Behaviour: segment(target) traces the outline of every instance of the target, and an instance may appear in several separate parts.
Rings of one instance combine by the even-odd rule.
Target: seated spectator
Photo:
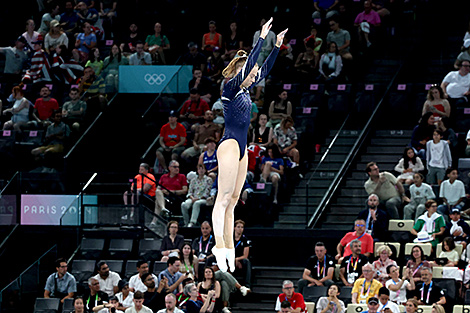
[[[160,131],[160,136],[159,140],[160,146],[156,151],[156,155],[159,166],[163,171],[168,171],[167,162],[168,159],[177,160],[180,155],[184,150],[184,146],[186,143],[186,131],[183,125],[177,122],[178,114],[175,110],[171,110],[168,118],[169,122],[167,124],[163,125]]]
[[[236,220],[234,223],[234,234],[235,256],[235,265],[236,267],[235,274],[239,271],[241,271],[244,278],[244,285],[249,289],[251,285],[251,271],[252,269],[250,259],[249,260],[250,255],[251,241],[243,234],[245,225],[245,222],[242,220]]]
[[[119,304],[120,302],[120,306],[118,306],[118,309],[124,311],[128,308],[132,306],[133,306],[133,301],[134,293],[130,290],[129,286],[129,282],[125,281],[126,280],[121,280],[118,284],[119,293],[116,293],[116,299],[117,297]]]
[[[378,247],[377,252],[379,256],[378,260],[377,260],[373,262],[374,278],[378,280],[382,285],[385,285],[386,280],[387,282],[388,276],[387,267],[391,265],[397,266],[397,262],[391,259],[392,251],[389,246],[385,245]]]
[[[36,25],[33,19],[28,19],[26,22],[26,30],[21,36],[26,40],[25,45],[27,50],[32,50],[32,46],[33,46],[32,42],[37,41],[40,35],[40,33],[36,31],[35,30]]]
[[[466,138],[466,142],[467,142],[465,150],[465,156],[470,156],[470,129],[467,133]]]
[[[317,67],[320,55],[315,50],[315,40],[308,40],[305,45],[305,52],[301,52],[298,56],[295,62],[294,66],[299,74],[306,79],[311,78],[315,74],[315,70]]]
[[[362,266],[362,271],[365,278],[360,278],[355,281],[352,291],[352,298],[351,303],[363,304],[368,303],[369,298],[374,297],[378,297],[379,291],[382,285],[378,280],[373,279],[374,273],[373,268],[371,264],[366,264]]]
[[[60,258],[55,261],[56,267],[56,273],[49,275],[46,281],[44,292],[44,298],[59,298],[61,303],[63,304],[65,299],[69,298],[73,298],[77,290],[77,287],[75,277],[67,271],[68,266],[66,261],[64,258]]]
[[[32,115],[36,123],[35,124],[40,127],[47,127],[51,125],[50,119],[52,116],[54,111],[59,110],[59,105],[56,99],[52,98],[50,89],[46,86],[43,86],[40,91],[40,98],[36,99],[34,107],[34,111]]]
[[[105,81],[101,76],[97,76],[94,71],[91,67],[85,67],[84,71],[84,75],[80,78],[79,83],[79,87],[80,95],[84,95],[83,99],[87,102],[87,108],[89,115],[94,117],[107,106],[107,101],[105,95],[103,95],[105,91]],[[86,93],[86,95],[83,94]]]
[[[444,234],[445,237],[451,237],[454,241],[456,243],[462,244],[464,249],[465,249],[470,239],[469,234],[470,236],[470,227],[461,217],[461,211],[457,208],[453,208],[450,212],[449,216],[451,220],[446,224],[446,228]]]
[[[267,181],[271,181],[274,188],[274,192],[273,205],[278,203],[277,195],[278,197],[279,185],[281,180],[284,173],[284,161],[279,150],[279,148],[276,144],[272,143],[266,147],[266,155],[263,159],[261,167],[261,175],[260,182],[264,183]]]
[[[344,301],[337,299],[340,294],[341,290],[339,286],[335,284],[333,284],[328,287],[326,297],[319,298],[316,304],[317,313],[342,313],[346,312]]]
[[[326,39],[327,43],[335,42],[338,48],[338,52],[341,57],[345,60],[352,60],[352,56],[350,52],[349,53],[350,47],[350,43],[351,37],[349,31],[345,30],[340,27],[339,19],[333,18],[329,20],[329,25],[331,30],[328,34]]]
[[[80,296],[76,296],[78,297],[73,298],[74,313],[85,313],[84,306],[83,298]]]
[[[440,86],[433,84],[429,90],[427,95],[427,99],[423,106],[422,115],[428,112],[431,112],[436,121],[440,117],[449,117],[451,112],[451,108],[449,102],[445,98],[443,90]]]
[[[416,221],[418,217],[422,215],[425,211],[425,205],[426,201],[430,200],[434,200],[436,197],[433,191],[431,186],[423,182],[425,177],[420,173],[414,173],[414,184],[410,186],[410,194],[411,196],[409,204],[405,205],[404,210],[404,219],[411,219]]]
[[[432,112],[426,112],[421,118],[419,123],[413,130],[411,141],[411,146],[415,151],[422,161],[426,159],[426,146],[427,142],[433,138],[433,133],[436,128],[434,124],[435,121]]]
[[[429,235],[428,239],[420,238],[415,239],[415,242],[430,242],[434,249],[439,242],[439,237],[444,233],[445,227],[445,223],[444,218],[437,212],[437,203],[433,200],[428,200],[425,204],[426,212],[418,218],[416,222],[411,230],[411,233],[416,236],[422,231],[427,233]]]
[[[204,116],[204,123],[199,125],[195,126],[195,133],[193,141],[192,146],[183,151],[181,155],[182,159],[189,163],[195,157],[199,158],[202,153],[205,146],[205,140],[210,137],[214,138],[217,143],[220,139],[221,128],[213,122],[214,116],[212,111],[206,110]]]
[[[391,301],[389,301],[390,297],[390,291],[385,287],[381,287],[379,290],[378,294],[379,304],[379,312],[385,312],[400,313],[400,310],[397,304]]]
[[[212,110],[213,112],[215,117],[214,122],[215,123],[220,126],[223,127],[225,122],[223,109],[224,107],[223,103],[220,97],[219,98],[213,103]],[[220,91],[220,96],[221,96],[223,90]]]
[[[410,185],[413,183],[415,173],[420,172],[424,170],[424,166],[420,158],[416,154],[412,147],[406,147],[404,150],[403,157],[399,161],[399,162],[395,167],[395,171],[401,173],[397,178],[400,183]]]
[[[402,184],[397,179],[395,176],[388,172],[384,172],[380,173],[379,168],[375,162],[369,162],[366,166],[366,173],[368,174],[369,178],[364,185],[366,191],[369,195],[373,193],[377,194],[382,205],[385,205],[387,213],[388,213],[391,219],[399,219],[399,209],[401,209],[402,201],[406,202],[410,202],[409,198],[405,195],[405,191]]]
[[[397,265],[388,265],[387,268],[387,272],[390,277],[391,278],[385,282],[384,286],[389,289],[390,293],[390,301],[391,301],[399,305],[401,304],[405,305],[407,301],[406,295],[408,290],[415,290],[415,283],[412,277],[412,270],[408,268],[403,271],[403,276],[401,280],[399,277],[399,269]]]
[[[433,140],[427,142],[426,147],[426,157],[428,172],[427,176],[427,180],[429,184],[437,184],[441,185],[442,182],[447,169],[452,166],[452,158],[449,146],[447,141],[442,140],[442,132],[436,129],[433,133]]]
[[[204,221],[201,225],[201,236],[194,239],[192,243],[193,254],[198,258],[199,265],[199,271],[197,276],[202,278],[203,274],[203,269],[206,265],[210,265],[212,260],[216,258],[212,254],[212,249],[215,245],[215,238],[211,235],[212,229],[208,221]]]
[[[100,285],[99,281],[95,278],[92,277],[88,279],[88,285],[89,289],[85,291],[83,297],[85,304],[85,311],[88,313],[95,312],[95,308],[108,302],[108,294],[100,290]]]
[[[113,311],[119,313],[124,313],[124,311],[120,310],[119,307],[119,303],[116,297],[115,296],[111,296],[108,298],[109,302],[110,303],[104,303],[100,305],[94,307],[93,312],[97,312],[101,311],[106,312],[111,312]]]
[[[213,181],[210,177],[206,175],[206,167],[202,164],[198,164],[197,169],[197,177],[192,179],[189,185],[189,190],[187,195],[188,199],[181,204],[181,208],[184,222],[186,227],[191,227],[196,226],[199,215],[201,206],[206,205],[206,200],[210,195],[210,191]],[[189,212],[192,208],[191,216],[190,217]]]
[[[359,213],[357,219],[364,220],[366,223],[366,232],[372,236],[375,241],[387,241],[389,236],[388,231],[389,218],[386,212],[378,208],[379,203],[379,199],[377,195],[372,194],[368,196],[367,204],[367,208]]]
[[[323,43],[323,41],[322,39],[318,37],[318,31],[317,26],[313,25],[312,27],[311,25],[310,35],[303,40],[305,46],[309,41],[311,41],[312,40],[314,44],[314,52],[315,56],[319,56],[319,52]],[[284,45],[288,46],[285,44],[289,42],[288,41],[287,39],[286,42],[283,42],[283,46]],[[286,38],[287,37],[283,38],[286,39]]]
[[[377,297],[370,297],[367,303],[367,311],[364,311],[364,313],[378,313],[379,301]]]
[[[141,291],[136,291],[134,294],[133,302],[133,306],[132,306],[127,309],[126,309],[125,313],[153,313],[153,311],[149,308],[143,305],[144,299],[144,293]]]
[[[189,81],[188,86],[191,91],[194,88],[198,90],[200,95],[200,98],[205,101],[205,102],[210,103],[211,99],[212,96],[210,92],[212,87],[212,82],[208,77],[204,76],[203,77],[203,73],[200,68],[193,67],[192,74],[193,72],[193,78]]]
[[[381,22],[380,17],[378,13],[372,10],[372,1],[366,0],[364,3],[364,11],[358,14],[354,22],[354,26],[357,27],[359,39],[362,43],[363,41],[367,47],[370,47],[371,45],[370,37],[375,35],[375,28],[380,26]]]
[[[166,211],[165,204],[165,197],[169,197],[171,195],[181,196],[185,196],[188,190],[188,186],[186,178],[184,174],[179,173],[180,170],[178,161],[172,160],[169,165],[169,173],[161,175],[156,193],[156,197],[155,214],[160,215],[162,211]],[[154,220],[152,223],[156,222]]]
[[[320,19],[324,18],[329,19],[334,16],[338,14],[337,8],[339,3],[339,1],[321,0],[314,0],[314,11],[312,15],[312,19]]]
[[[176,307],[176,303],[177,303],[175,295],[170,293],[171,294],[166,295],[165,298],[165,309],[162,309],[156,312],[157,313],[183,313],[185,312]]]
[[[428,267],[424,267],[421,271],[421,278],[422,282],[418,283],[416,286],[414,296],[415,299],[418,300],[419,305],[429,305],[438,304],[443,305],[447,302],[443,290],[431,280],[433,279],[432,269]]]
[[[133,181],[129,192],[125,190],[123,197],[124,204],[127,206],[129,202],[129,196],[131,199],[131,206],[141,201],[140,197],[142,195],[153,201],[155,197],[156,193],[156,180],[153,174],[149,173],[150,168],[148,164],[142,162],[139,167],[139,173],[134,178],[136,184],[135,186]],[[132,220],[134,217],[134,207],[132,207],[129,213],[129,217],[127,214],[122,217],[123,220]]]
[[[191,42],[188,45],[188,49],[189,51],[181,57],[181,64],[184,65],[192,65],[194,69],[195,68],[201,69],[204,73],[205,69],[206,59],[205,55],[200,52],[199,52],[197,43]]]
[[[62,31],[61,28],[59,21],[53,19],[50,23],[50,28],[49,32],[45,35],[44,41],[44,45],[45,51],[49,54],[50,54],[55,51],[56,47],[63,45],[68,46],[69,42],[68,38],[65,32]]]
[[[59,82],[59,84],[69,84],[71,85],[78,84],[79,78],[83,76],[84,69],[83,66],[73,59],[72,54],[65,45],[61,45],[56,47],[53,56],[53,61],[51,69],[55,77]]]
[[[441,84],[441,87],[444,93],[444,97],[442,98],[447,98],[451,106],[451,109],[461,106],[466,106],[467,102],[468,102],[467,97],[470,93],[470,74],[469,76],[470,68],[470,60],[464,60],[462,61],[457,61],[456,64],[459,70],[449,72],[444,78]]]
[[[213,137],[209,137],[205,139],[204,144],[207,150],[201,154],[199,158],[198,165],[202,165],[205,167],[207,175],[214,181],[216,180],[218,168],[217,155],[216,146],[216,142]]]
[[[457,179],[458,177],[458,170],[453,168],[448,168],[446,171],[447,180],[443,181],[440,187],[440,191],[439,196],[443,202],[443,204],[439,205],[436,211],[443,216],[448,221],[448,215],[452,209],[456,208],[462,211],[465,204],[464,201],[466,198],[465,187],[462,181]]]
[[[406,302],[405,310],[406,309],[405,313],[417,313],[418,311],[418,301],[416,299],[412,298],[408,299]]]
[[[205,267],[204,272],[204,276],[197,286],[199,294],[201,295],[203,300],[206,300],[208,296],[208,292],[212,290],[215,291],[215,298],[216,300],[220,298],[221,288],[220,283],[215,278],[215,274],[214,270],[210,267]]]
[[[135,51],[137,51],[129,57],[129,65],[151,65],[152,63],[152,59],[150,53],[144,51],[144,43],[140,41],[136,42],[136,47]]]
[[[187,302],[186,300],[184,305],[186,313],[196,313],[213,312],[215,303],[216,302],[215,297],[215,290],[210,290],[207,295],[207,299],[204,301],[198,300],[198,289],[194,283],[191,283],[185,286],[184,291],[185,295],[189,297]],[[227,313],[225,310],[223,313]]]
[[[333,279],[335,268],[335,264],[334,260],[331,256],[327,254],[327,250],[323,242],[317,242],[315,245],[315,255],[311,256],[308,260],[303,272],[302,277],[298,282],[298,292],[303,293],[305,287],[316,286],[330,286],[334,284]]]
[[[407,262],[406,266],[411,272],[410,279],[413,279],[415,283],[420,282],[421,280],[421,272],[422,268],[426,267],[430,267],[430,263],[427,260],[422,248],[418,245],[417,245],[412,248],[411,255],[411,259]]]
[[[281,154],[291,158],[293,163],[291,167],[294,167],[300,164],[300,157],[299,152],[296,147],[297,145],[297,134],[294,127],[294,122],[292,117],[288,116],[282,120],[280,124],[275,127],[273,133],[273,142],[279,146]]]
[[[75,48],[72,52],[75,60],[83,64],[88,60],[91,50],[95,47],[97,43],[97,39],[96,35],[92,32],[92,28],[91,23],[85,22],[82,28],[84,33],[78,33],[75,44]]]
[[[100,56],[100,52],[98,48],[97,49],[96,47],[91,49],[91,53],[89,55],[88,61],[86,62],[85,67],[91,67],[94,71],[96,75],[100,75],[101,72],[103,68],[103,60],[101,60]]]
[[[190,243],[184,243],[179,253],[179,258],[181,263],[180,270],[179,270],[182,274],[186,274],[187,277],[193,280],[197,279],[199,261],[197,257],[193,254],[193,251]],[[185,285],[183,280],[183,287]]]
[[[109,34],[108,38],[114,38],[114,25],[117,14],[117,5],[118,1],[108,0],[110,1],[100,1],[99,14],[101,23],[106,26],[106,28],[110,34]]]
[[[272,142],[273,132],[273,128],[271,127],[267,127],[267,125],[268,119],[266,114],[260,114],[258,118],[258,123],[259,127],[255,127],[253,130],[253,134],[252,141],[249,145],[257,145],[261,147],[265,147],[270,143]]]
[[[446,117],[441,117],[438,121],[436,127],[437,130],[441,131],[442,135],[442,140],[446,141],[448,143],[451,153],[452,155],[453,153],[457,147],[458,143],[457,135],[453,129],[449,127],[450,121],[450,119]]]
[[[48,156],[55,154],[64,153],[64,145],[66,141],[70,134],[70,128],[66,124],[62,122],[62,114],[59,110],[55,110],[52,116],[54,123],[48,127],[46,132],[45,139],[45,146],[41,146],[32,150],[31,152],[36,158]]]
[[[5,81],[9,80],[12,83],[20,81],[22,72],[26,61],[27,61],[28,57],[27,53],[24,50],[25,45],[27,44],[25,37],[21,36],[16,40],[14,47],[4,47],[0,48],[0,53],[5,56],[5,63],[3,72],[5,76]]]
[[[454,68],[458,70],[458,62],[460,61],[466,60],[470,61],[470,39],[465,39],[461,48],[461,52],[457,57],[456,61],[454,65]]]
[[[284,119],[292,115],[292,106],[291,102],[287,100],[288,94],[286,90],[282,90],[282,91],[278,96],[277,100],[272,101],[269,107],[269,120],[265,126],[273,129]]]
[[[12,113],[11,119],[4,124],[3,127],[4,130],[12,129],[12,128],[16,131],[21,131],[22,126],[26,126],[29,120],[29,116],[30,102],[24,97],[23,84],[24,83],[20,83],[20,85],[16,86],[12,89],[12,97],[15,101],[12,108],[7,109],[3,110],[3,114]]]
[[[224,61],[222,57],[222,50],[218,47],[214,47],[211,55],[207,58],[207,62],[206,71],[204,74],[206,76],[211,80],[212,84],[214,84],[219,85],[221,82],[223,77],[222,76],[222,72],[225,67]]]
[[[75,1],[71,0],[67,0],[66,2],[65,0],[65,11],[60,16],[60,23],[64,32],[68,34],[75,34],[78,30],[78,24],[79,18],[77,13],[74,9]]]
[[[48,56],[43,49],[43,40],[41,35],[37,41],[33,42],[34,53],[31,59],[31,65],[30,69],[26,71],[25,75],[23,76],[22,81],[30,81],[34,84],[41,82],[52,82],[51,67],[50,62]]]
[[[277,312],[281,312],[281,303],[287,300],[290,304],[290,312],[296,312],[303,313],[307,312],[305,302],[302,294],[294,292],[294,285],[292,281],[284,280],[282,285],[282,289],[283,293],[278,296],[276,302],[275,309]]]
[[[167,258],[175,256],[178,257],[184,244],[184,236],[177,234],[179,227],[177,221],[172,220],[167,223],[168,233],[163,239],[160,249],[162,256],[161,262],[165,262],[169,259]]]
[[[209,52],[213,52],[214,47],[218,47],[220,50],[222,47],[222,36],[221,34],[216,32],[216,25],[215,21],[210,21],[209,24],[209,32],[204,34],[202,40],[202,46],[203,51]]]
[[[143,37],[139,31],[138,32],[138,27],[136,23],[131,23],[129,27],[129,33],[125,34],[121,41],[120,48],[124,56],[128,57],[132,54],[135,53],[135,50],[137,42],[145,40],[141,37]]]
[[[113,296],[117,293],[119,289],[118,285],[121,279],[118,273],[114,272],[115,271],[110,271],[109,267],[106,261],[98,262],[96,267],[98,273],[92,277],[98,281],[100,285],[100,290],[106,293],[109,297]]]
[[[326,82],[332,82],[338,79],[342,69],[342,61],[341,57],[338,53],[338,47],[335,42],[331,42],[327,44],[327,50],[321,57],[319,62],[319,66],[320,78]]]
[[[85,115],[86,111],[87,105],[85,101],[80,100],[80,96],[79,89],[74,87],[75,88],[71,88],[69,93],[70,101],[65,102],[62,108],[62,114],[65,123],[71,126],[73,130],[78,131]]]
[[[136,264],[137,271],[138,273],[132,276],[129,281],[129,287],[130,291],[134,292],[134,298],[137,291],[143,292],[147,291],[147,286],[143,283],[142,278],[143,275],[149,273],[149,266],[147,261],[145,260],[139,260]],[[159,280],[158,279],[154,274],[151,274],[155,282],[155,284],[157,284]]]
[[[83,1],[78,3],[76,7],[77,13],[79,20],[79,24],[82,25],[88,23],[92,26],[96,33],[96,38],[104,39],[103,37],[104,33],[101,19],[99,18],[98,7],[91,6],[87,6],[87,4]]]
[[[141,278],[143,283],[148,289],[144,292],[144,305],[149,308],[154,312],[155,312],[164,305],[165,294],[169,293],[169,281],[167,277],[164,277],[159,281],[158,288],[151,274],[149,273],[144,273]]]
[[[209,110],[209,106],[205,100],[201,99],[199,91],[195,88],[190,90],[190,99],[186,101],[180,111],[180,118],[183,122],[182,123],[185,127],[187,129],[191,128],[191,130],[195,131],[195,127],[191,127],[199,122],[203,119],[204,114]]]
[[[45,34],[49,32],[50,28],[50,25],[51,21],[55,19],[55,20],[60,21],[60,15],[58,15],[60,11],[60,9],[58,3],[54,1],[51,1],[46,3],[46,12],[42,17],[40,26],[38,30],[39,33],[44,36]]]
[[[355,231],[346,233],[346,234],[337,245],[337,254],[335,258],[340,264],[344,258],[352,254],[352,248],[351,244],[354,239],[358,239],[362,244],[362,248],[360,253],[366,255],[364,256],[369,257],[374,253],[373,246],[373,240],[372,236],[365,231],[366,229],[365,221],[361,219],[356,219],[354,225]]]
[[[154,27],[154,34],[148,35],[145,41],[144,51],[149,51],[155,61],[154,64],[167,64],[165,56],[164,51],[170,49],[170,43],[168,39],[162,32],[162,26],[160,23],[156,23]]]
[[[442,246],[442,250],[438,257],[439,258],[443,258],[447,259],[447,263],[443,266],[450,267],[457,267],[459,262],[460,256],[456,248],[456,246],[454,240],[450,237],[446,237],[443,239]],[[435,262],[431,262],[432,267],[433,266],[441,266],[443,265],[439,265]]]
[[[233,21],[229,24],[230,30],[230,35],[223,35],[224,47],[225,48],[224,53],[225,53],[223,57],[224,60],[229,60],[233,59],[233,58],[237,52],[239,50],[243,49],[243,41],[237,30],[238,27],[237,22]]]
[[[369,260],[365,255],[361,254],[361,248],[362,242],[358,239],[354,239],[350,244],[352,253],[347,257],[343,258],[341,262],[340,271],[339,277],[345,286],[352,287],[357,279],[363,277],[363,273],[362,271],[363,265],[367,264]]]
[[[118,44],[113,44],[110,55],[105,58],[103,66],[104,67],[103,71],[103,75],[106,81],[106,92],[110,92],[114,93],[118,91],[119,85],[119,67],[122,65],[129,65],[129,60],[126,56],[122,55],[121,49]]]

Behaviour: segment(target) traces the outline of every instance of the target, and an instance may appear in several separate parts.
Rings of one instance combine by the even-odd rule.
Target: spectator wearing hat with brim
[[[160,131],[160,136],[159,140],[160,146],[156,151],[156,155],[159,166],[155,170],[155,172],[168,172],[168,168],[166,160],[177,160],[181,154],[185,149],[186,139],[186,130],[184,126],[180,123],[178,123],[178,111],[171,111],[168,118],[169,122],[167,124],[163,125]]]
[[[0,47],[0,53],[5,56],[4,77],[4,81],[10,83],[10,86],[4,86],[8,89],[5,90],[11,90],[12,86],[11,84],[18,83],[20,80],[22,71],[25,63],[28,58],[27,54],[24,50],[24,48],[27,43],[26,39],[22,36],[17,38],[14,47]]]
[[[451,211],[449,216],[450,220],[446,225],[445,231],[444,233],[444,237],[452,237],[455,243],[459,243],[462,244],[464,249],[465,249],[470,239],[470,227],[461,217],[461,213],[459,209],[454,207]]]
[[[128,308],[133,306],[133,298],[134,294],[129,288],[129,282],[125,280],[120,280],[118,284],[118,287],[120,291],[115,295],[119,302],[118,310],[124,311]]]
[[[425,209],[428,211],[419,217],[410,232],[417,237],[413,242],[430,242],[434,249],[439,242],[438,237],[444,233],[445,229],[445,223],[444,219],[441,215],[437,213],[437,205],[436,201],[432,200],[428,200],[425,204]],[[428,236],[425,236],[427,232]]]
[[[377,297],[370,297],[367,304],[368,310],[363,312],[364,313],[376,313],[378,309],[379,305],[379,301]]]

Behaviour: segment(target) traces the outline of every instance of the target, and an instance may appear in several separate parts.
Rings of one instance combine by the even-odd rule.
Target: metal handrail
[[[17,171],[8,182],[4,188],[0,191],[0,195],[4,195],[3,194],[7,188],[8,188],[11,183],[19,173],[19,171]]]
[[[379,109],[381,108],[382,104],[389,93],[393,84],[401,71],[403,67],[403,63],[402,63],[387,87],[386,91],[372,113],[371,116],[365,125],[358,138],[352,148],[335,177],[332,183],[324,195],[319,204],[316,210],[313,214],[308,223],[307,227],[312,228],[316,226],[321,216],[326,208],[329,204],[334,194],[335,194],[343,180],[346,173],[356,156],[359,150],[362,146],[366,138],[370,131],[371,125],[375,118]]]

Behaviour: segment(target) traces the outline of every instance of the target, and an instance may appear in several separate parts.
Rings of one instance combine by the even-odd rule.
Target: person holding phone
[[[316,307],[318,313],[341,313],[346,312],[345,305],[343,301],[338,299],[341,290],[339,286],[335,284],[331,284],[327,290],[327,297],[321,297],[318,301]]]

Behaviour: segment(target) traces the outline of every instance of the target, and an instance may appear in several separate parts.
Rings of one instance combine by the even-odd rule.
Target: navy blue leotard
[[[260,38],[250,53],[241,71],[234,77],[227,82],[224,87],[221,99],[224,105],[225,130],[224,134],[219,143],[227,139],[235,139],[239,146],[240,154],[239,161],[243,158],[246,149],[248,128],[250,123],[250,115],[252,104],[250,97],[249,90],[267,76],[273,65],[280,48],[275,47],[267,58],[262,67],[258,70],[255,81],[249,88],[241,88],[240,86],[247,77],[256,63],[264,40]]]

